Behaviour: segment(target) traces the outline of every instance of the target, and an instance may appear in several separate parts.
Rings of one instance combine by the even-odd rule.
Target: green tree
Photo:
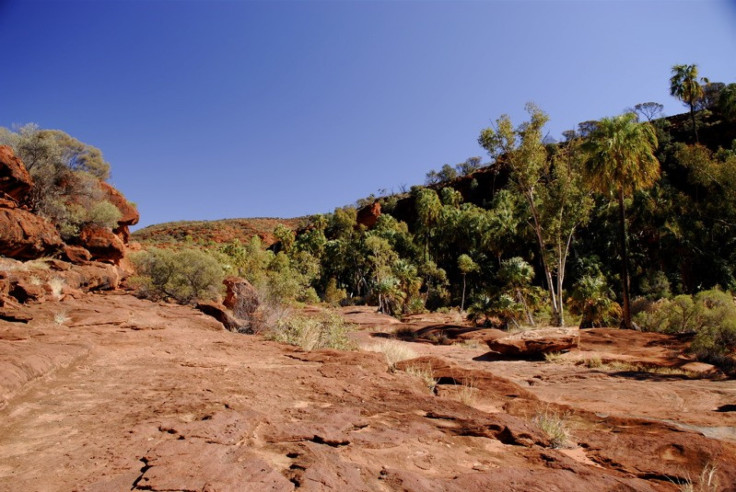
[[[465,302],[466,286],[466,278],[467,274],[475,272],[479,270],[478,264],[474,262],[470,256],[466,254],[461,254],[458,258],[458,268],[462,275],[463,279],[463,283],[461,303],[461,312],[464,311]]]
[[[652,187],[660,176],[660,165],[654,154],[658,144],[654,128],[648,123],[638,123],[635,113],[627,113],[620,116],[602,119],[599,123],[599,127],[585,144],[589,156],[585,167],[588,183],[593,190],[606,195],[615,197],[619,205],[619,237],[621,252],[621,261],[623,300],[623,315],[622,326],[628,329],[632,328],[630,301],[630,279],[628,263],[625,198],[633,195],[635,191]]]
[[[418,217],[417,231],[424,247],[425,260],[429,260],[429,249],[432,239],[435,226],[437,223],[442,210],[442,204],[435,190],[423,188],[417,192],[415,204]]]
[[[698,102],[704,95],[703,88],[698,80],[698,69],[696,64],[690,65],[676,65],[672,67],[672,75],[670,79],[670,94],[675,97],[681,100],[685,105],[689,107],[692,126],[696,142],[699,141],[695,116],[695,109]],[[708,83],[707,79],[700,79]]]
[[[723,116],[730,121],[736,121],[736,83],[730,83],[721,92],[719,96],[719,108]]]
[[[498,273],[499,280],[504,284],[505,288],[513,295],[509,296],[517,303],[522,306],[528,322],[530,325],[535,326],[535,322],[532,313],[531,309],[527,300],[530,286],[534,276],[534,268],[520,257],[514,257],[503,261]]]
[[[163,249],[151,248],[150,250],[138,252],[131,256],[138,275],[132,280],[142,295],[156,299],[167,298],[172,298],[180,303],[185,304],[198,300],[210,299],[217,296],[222,285],[223,273],[221,266],[212,256],[200,250],[188,249],[175,252]]]
[[[529,226],[536,238],[553,316],[552,323],[559,326],[564,325],[564,301],[563,288],[567,259],[576,229],[587,221],[592,204],[582,184],[581,174],[582,160],[576,140],[571,142],[551,160],[543,143],[543,128],[548,119],[547,115],[533,104],[526,104],[531,119],[514,130],[509,117],[505,115],[497,120],[496,129],[490,128],[482,131],[478,141],[494,158],[504,160],[511,168],[511,189],[523,197]]]

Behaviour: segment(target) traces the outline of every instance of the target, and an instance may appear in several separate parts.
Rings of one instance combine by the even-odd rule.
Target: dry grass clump
[[[414,377],[419,378],[431,393],[434,395],[437,383],[433,376],[433,372],[430,365],[410,365],[403,370],[408,374]]]
[[[717,470],[717,466],[708,463],[703,469],[695,482],[688,477],[684,483],[680,487],[680,492],[714,492],[721,490],[717,475],[716,474]]]
[[[560,352],[550,352],[544,354],[544,358],[546,362],[555,363],[563,363],[564,361],[563,354]]]
[[[400,342],[392,340],[387,340],[385,341],[365,347],[365,350],[382,353],[387,361],[390,370],[395,370],[396,364],[401,361],[417,358],[417,353],[411,348]]]
[[[570,434],[565,417],[548,409],[543,412],[536,415],[532,420],[550,440],[551,447],[557,449],[565,447],[569,444]]]
[[[61,312],[54,314],[54,323],[58,325],[62,325],[63,324],[70,320],[70,319],[65,313]]]
[[[317,315],[293,315],[279,320],[275,326],[266,333],[266,338],[276,341],[298,346],[307,351],[325,348],[341,350],[352,350],[356,348],[354,343],[348,336],[350,326],[337,313],[325,312]]]
[[[53,296],[58,300],[61,296],[62,291],[65,284],[65,279],[58,277],[52,277],[48,282],[49,287]]]
[[[460,401],[466,405],[471,406],[475,403],[478,391],[477,383],[474,378],[473,379],[465,380],[463,382],[458,388],[457,394]]]
[[[584,365],[588,368],[600,368],[604,365],[600,356],[594,356],[589,358],[584,361]]]

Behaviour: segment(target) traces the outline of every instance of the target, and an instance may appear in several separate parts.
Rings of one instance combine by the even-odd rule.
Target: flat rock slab
[[[577,326],[568,328],[546,328],[521,332],[504,337],[485,340],[491,351],[509,357],[525,359],[537,359],[548,353],[562,352],[577,348],[579,344],[580,335]]]

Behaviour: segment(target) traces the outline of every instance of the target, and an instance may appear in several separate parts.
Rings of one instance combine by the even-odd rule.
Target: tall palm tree
[[[600,121],[598,127],[591,135],[585,146],[589,154],[585,167],[586,179],[593,190],[611,196],[615,196],[619,203],[620,215],[620,242],[622,266],[623,301],[623,315],[622,326],[630,330],[633,326],[631,319],[629,289],[630,285],[628,263],[625,203],[625,198],[631,196],[636,190],[651,188],[660,176],[660,165],[654,154],[658,144],[654,128],[648,123],[638,123],[635,113],[628,113],[612,118],[605,118]]]
[[[704,93],[703,88],[698,81],[698,69],[696,64],[690,65],[676,65],[672,67],[672,75],[670,79],[670,92],[672,96],[676,97],[689,106],[692,125],[696,142],[699,142],[695,117],[695,106],[698,100],[702,98]],[[707,82],[707,78],[702,80]]]

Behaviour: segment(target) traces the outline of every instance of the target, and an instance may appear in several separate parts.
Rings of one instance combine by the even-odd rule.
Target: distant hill
[[[151,225],[136,231],[132,235],[132,239],[139,242],[161,246],[177,244],[191,240],[200,244],[210,242],[221,244],[237,239],[244,244],[257,234],[265,245],[269,246],[275,242],[273,230],[279,223],[296,231],[307,220],[303,218],[241,218],[239,219],[225,219],[210,221],[180,221]]]

